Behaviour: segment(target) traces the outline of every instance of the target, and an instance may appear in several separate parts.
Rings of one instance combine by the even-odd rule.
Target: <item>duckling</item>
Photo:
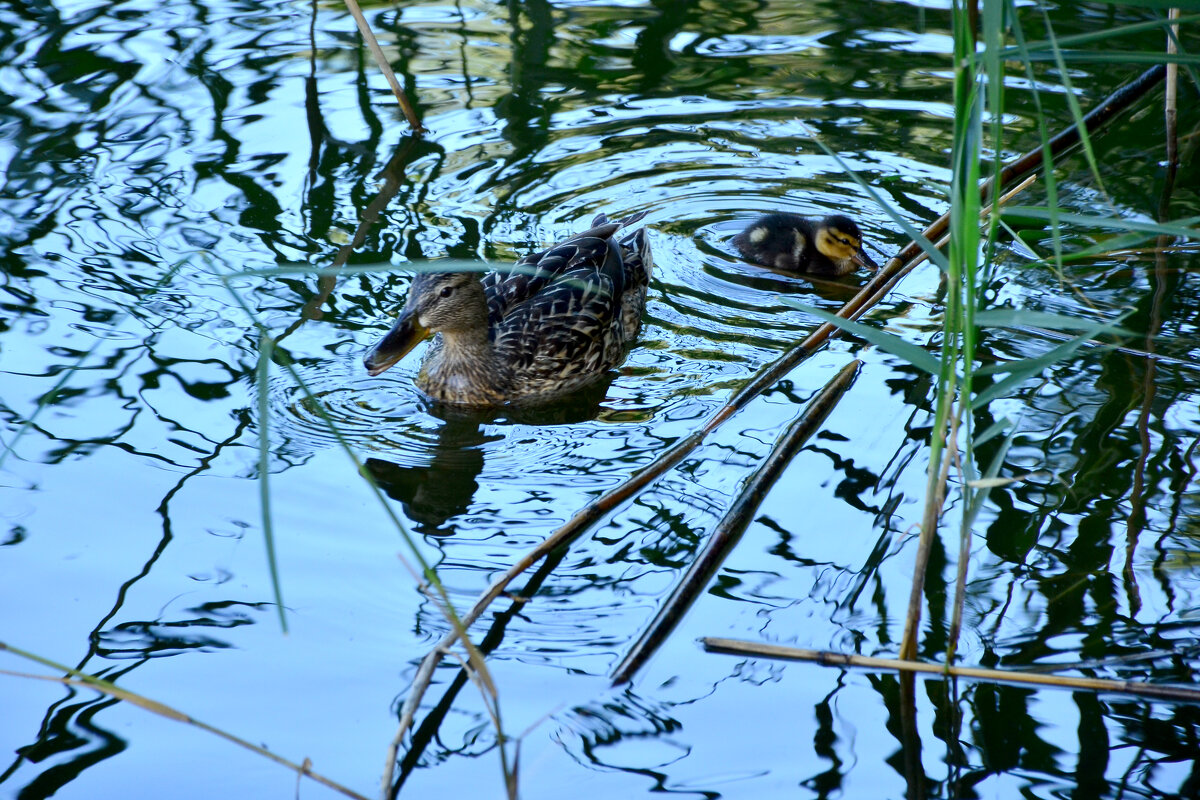
[[[392,329],[365,355],[364,366],[372,377],[388,369],[431,333],[437,335],[417,374],[416,385],[434,400],[455,405],[488,406],[544,400],[574,391],[621,363],[640,330],[653,259],[644,227],[617,240],[617,231],[644,218],[646,211],[613,223],[602,213],[595,218],[590,229],[538,253],[523,257],[510,270],[480,276],[469,272],[423,273],[414,276],[405,306]]]
[[[863,250],[863,238],[857,223],[844,215],[830,215],[816,222],[792,213],[772,213],[760,217],[732,239],[733,243],[745,258],[765,266],[820,275],[839,276],[847,274],[859,266],[866,266],[877,270],[878,266]]]

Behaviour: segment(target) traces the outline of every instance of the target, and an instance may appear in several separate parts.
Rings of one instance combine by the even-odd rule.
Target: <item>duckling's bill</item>
[[[878,271],[880,267],[877,263],[873,261],[861,246],[852,257],[852,261],[857,265],[867,267],[874,271]]]
[[[364,365],[369,375],[375,376],[385,371],[400,360],[429,335],[430,331],[420,324],[414,309],[406,308],[391,329],[364,357]]]

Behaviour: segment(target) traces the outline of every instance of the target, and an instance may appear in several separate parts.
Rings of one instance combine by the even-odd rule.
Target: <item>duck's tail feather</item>
[[[641,220],[649,214],[649,210],[647,209],[627,216],[615,222],[618,228],[631,225]],[[594,229],[610,222],[606,213],[600,212],[592,221],[590,227]]]

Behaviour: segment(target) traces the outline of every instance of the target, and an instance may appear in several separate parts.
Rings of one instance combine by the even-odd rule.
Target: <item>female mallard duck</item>
[[[653,259],[644,227],[617,240],[616,231],[645,217],[645,212],[611,223],[603,213],[594,218],[592,228],[546,250],[524,257],[508,270],[480,276],[465,272],[416,274],[406,304],[393,328],[364,356],[365,368],[372,377],[392,366],[430,333],[438,334],[423,361],[415,383],[434,400],[452,404],[486,406],[546,399],[573,391],[620,363],[639,332]]]
[[[864,251],[861,231],[854,221],[844,215],[832,215],[815,221],[790,213],[773,213],[762,216],[733,238],[733,243],[745,258],[765,266],[820,275],[839,276],[847,274],[858,266],[879,267]]]

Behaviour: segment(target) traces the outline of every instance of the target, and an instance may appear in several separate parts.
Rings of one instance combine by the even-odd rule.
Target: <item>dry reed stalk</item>
[[[313,771],[308,760],[303,764],[296,764],[266,749],[206,723],[200,721],[172,707],[117,686],[107,681],[36,655],[0,641],[0,651],[5,651],[63,673],[66,677],[40,675],[0,670],[0,674],[54,682],[77,687],[87,688],[133,705],[160,716],[201,729],[273,761],[355,800],[368,800],[363,796]]]
[[[913,660],[877,658],[782,646],[718,637],[704,637],[701,642],[707,651],[712,652],[791,660],[813,661],[823,666],[836,666],[940,675],[994,682],[1002,682],[1134,695],[1185,702],[1200,702],[1200,688],[1077,677],[928,663]]]
[[[345,0],[347,6],[377,65],[387,80],[414,134],[419,135],[425,132],[414,110],[408,100],[370,26],[356,0]]]
[[[1164,307],[1172,287],[1167,267],[1167,258],[1164,250],[1170,239],[1161,235],[1158,240],[1160,247],[1156,254],[1150,313],[1145,336],[1145,350],[1152,355],[1144,365],[1141,402],[1136,425],[1139,443],[1139,451],[1130,492],[1130,512],[1126,521],[1126,547],[1123,576],[1128,606],[1133,614],[1139,613],[1142,605],[1134,564],[1138,541],[1146,523],[1145,494],[1147,465],[1154,450],[1149,424],[1156,394],[1157,359],[1153,357],[1164,316]],[[1158,210],[1158,222],[1168,222],[1170,217],[1170,202],[1178,166],[1177,107],[1178,77],[1178,63],[1166,64],[1164,108],[1165,146],[1167,161],[1163,191]],[[1173,23],[1167,32],[1166,51],[1169,56],[1178,53],[1179,23]],[[1168,13],[1169,20],[1179,19],[1179,8],[1171,8]]]

